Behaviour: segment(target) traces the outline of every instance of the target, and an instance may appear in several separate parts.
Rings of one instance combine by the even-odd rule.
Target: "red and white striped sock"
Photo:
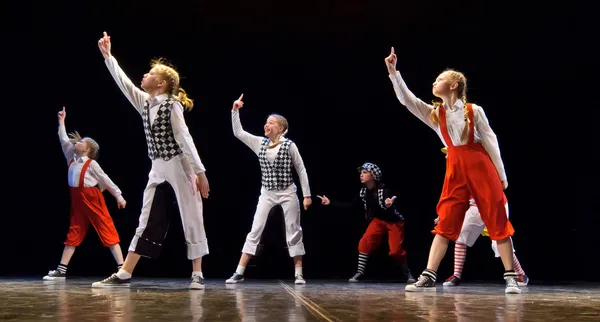
[[[520,263],[517,258],[515,253],[513,253],[513,268],[515,272],[519,275],[525,275],[525,273],[520,264]]]
[[[461,278],[461,276],[466,258],[467,246],[464,244],[460,243],[456,243],[455,245],[454,252],[454,276]]]

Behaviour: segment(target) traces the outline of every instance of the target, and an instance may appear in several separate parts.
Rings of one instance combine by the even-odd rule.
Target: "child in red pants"
[[[488,230],[491,239],[497,241],[498,247],[505,270],[504,277],[506,284],[505,293],[521,293],[517,280],[517,275],[513,269],[513,257],[511,236],[515,233],[506,213],[503,190],[509,187],[496,135],[490,126],[484,111],[480,106],[468,103],[466,99],[467,81],[463,73],[452,70],[446,70],[438,76],[432,86],[432,94],[443,101],[430,105],[417,98],[409,89],[396,68],[397,59],[393,47],[390,55],[384,60],[398,100],[414,115],[436,132],[448,150],[444,183],[437,208],[440,219],[433,232],[435,236],[431,247],[427,266],[416,283],[406,286],[405,291],[436,291],[435,283],[437,279],[437,269],[446,252],[449,240],[456,241],[460,234],[465,214],[469,206],[469,199],[472,194],[477,204],[481,218]]]
[[[365,218],[371,221],[359,243],[358,249],[359,253],[358,264],[358,269],[355,275],[348,282],[358,282],[364,277],[367,261],[369,256],[380,244],[385,233],[388,233],[388,240],[390,251],[389,255],[400,265],[408,284],[416,282],[411,274],[407,264],[406,251],[402,248],[402,244],[404,236],[404,218],[394,205],[395,196],[385,186],[381,181],[382,172],[378,166],[372,163],[365,163],[359,168],[360,176],[360,180],[363,185],[359,195],[360,199],[356,200],[365,211]],[[323,205],[328,205],[341,206],[346,208],[350,207],[355,203],[345,203],[331,200],[325,196],[318,196],[321,200]]]
[[[65,107],[58,113],[59,125],[59,137],[64,154],[69,164],[68,179],[71,195],[71,207],[70,226],[61,260],[56,270],[49,271],[48,275],[44,276],[43,280],[62,280],[66,278],[67,267],[76,247],[80,245],[84,238],[91,223],[96,230],[104,246],[110,248],[119,268],[123,265],[123,257],[119,243],[119,237],[111,217],[109,213],[101,190],[108,189],[117,200],[118,208],[125,208],[126,202],[122,196],[120,190],[104,172],[98,163],[94,160],[97,155],[99,148],[98,144],[91,138],[81,138],[77,132],[71,134],[71,140],[67,135],[64,122],[66,115]]]

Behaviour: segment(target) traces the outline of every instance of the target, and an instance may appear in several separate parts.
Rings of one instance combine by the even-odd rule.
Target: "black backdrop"
[[[57,138],[56,113],[64,104],[67,108],[67,128],[95,138],[101,145],[100,164],[123,191],[129,206],[117,211],[114,199],[107,193],[107,201],[126,251],[136,226],[149,167],[141,119],[115,85],[95,44],[105,30],[112,36],[113,54],[135,83],[141,79],[153,57],[166,57],[180,70],[183,86],[197,104],[185,117],[207,171],[212,190],[204,214],[210,250],[203,266],[207,278],[224,278],[234,272],[260,191],[260,172],[256,156],[231,134],[230,105],[243,91],[246,103],[240,114],[246,131],[259,135],[268,113],[281,113],[290,121],[289,137],[297,143],[307,168],[312,192],[350,200],[359,190],[356,167],[368,160],[382,166],[387,183],[395,190],[399,207],[407,219],[405,244],[412,270],[424,269],[432,236],[430,232],[445,168],[438,137],[397,102],[383,62],[393,45],[399,58],[398,67],[412,91],[427,102],[433,98],[429,87],[438,73],[449,66],[464,72],[469,80],[469,101],[482,105],[498,137],[510,184],[507,192],[516,233],[513,240],[523,267],[536,280],[598,280],[593,262],[598,259],[597,215],[598,179],[593,143],[598,112],[589,94],[593,93],[592,50],[584,47],[591,39],[591,20],[585,19],[586,8],[552,2],[515,6],[479,2],[455,3],[380,1],[306,1],[294,4],[267,1],[207,2],[155,7],[142,2],[45,4],[25,8],[5,21],[5,81],[5,165],[2,275],[41,275],[58,264],[68,226],[69,199],[65,163]],[[315,197],[313,207],[301,215],[306,247],[305,272],[306,278],[348,278],[355,271],[357,244],[365,225],[360,214],[343,213],[321,207]],[[293,276],[292,263],[286,253],[280,217],[275,213],[267,228],[264,253],[247,272],[251,277],[280,278]],[[192,265],[186,259],[180,222],[174,220],[161,258],[141,261],[136,276],[188,277]],[[109,251],[104,249],[92,230],[75,254],[68,271],[73,275],[108,275],[115,266]],[[503,268],[490,249],[489,239],[483,237],[469,252],[464,279],[499,279]],[[367,268],[372,277],[393,278],[399,273],[389,262],[384,243]],[[452,271],[451,247],[439,273],[445,278]]]

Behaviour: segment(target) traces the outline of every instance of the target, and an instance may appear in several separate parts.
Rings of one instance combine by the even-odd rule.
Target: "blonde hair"
[[[170,95],[174,96],[176,100],[180,102],[187,111],[191,111],[194,105],[192,98],[190,99],[184,89],[180,87],[180,77],[178,73],[173,66],[168,63],[164,58],[159,58],[151,61],[151,67],[156,69],[162,79],[166,81],[167,85],[167,91]]]
[[[97,159],[98,154],[99,150],[99,146],[97,142],[91,138],[87,137],[82,138],[80,134],[76,131],[73,132],[69,134],[70,139],[69,141],[73,144],[74,144],[80,141],[85,141],[87,144],[90,150],[88,153],[88,157],[92,159]]]
[[[458,96],[463,101],[464,107],[464,114],[465,124],[463,130],[461,134],[461,141],[467,141],[470,121],[468,117],[468,112],[466,96],[467,88],[467,80],[463,73],[451,69],[447,69],[442,73],[447,73],[449,76],[451,81],[455,82],[459,85],[456,89]],[[433,101],[433,108],[430,114],[430,121],[436,126],[440,123],[437,109],[444,106],[442,102]]]
[[[279,135],[281,136],[285,136],[288,132],[289,125],[287,119],[281,115],[277,114],[272,114],[267,117],[274,117],[282,128],[283,128],[283,132]],[[278,141],[280,142],[274,143],[273,145],[266,147],[269,149],[273,148],[280,144],[282,142]]]

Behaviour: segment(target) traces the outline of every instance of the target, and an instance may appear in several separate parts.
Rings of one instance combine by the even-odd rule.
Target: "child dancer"
[[[254,151],[258,155],[262,176],[262,187],[251,230],[247,236],[238,266],[232,277],[226,280],[227,284],[243,282],[245,269],[249,261],[255,253],[266,223],[269,212],[273,207],[279,205],[283,208],[287,243],[290,257],[293,257],[295,268],[295,284],[305,284],[302,269],[302,257],[305,253],[302,229],[300,223],[300,211],[299,202],[292,174],[292,166],[294,166],[299,177],[304,197],[303,204],[305,211],[312,203],[306,169],[297,147],[292,141],[284,137],[288,130],[288,122],[283,116],[274,114],[269,116],[264,127],[265,137],[254,136],[243,130],[240,120],[239,110],[243,105],[243,94],[233,103],[232,114],[232,124],[234,135]]]
[[[394,202],[396,198],[381,180],[382,178],[382,170],[375,164],[367,162],[358,168],[360,175],[360,181],[363,185],[359,194],[360,198],[349,204],[331,200],[328,197],[316,195],[321,199],[323,205],[330,205],[348,208],[358,203],[365,212],[365,219],[370,222],[365,232],[358,245],[358,269],[355,275],[348,282],[358,282],[364,277],[367,261],[370,255],[380,244],[384,234],[387,232],[390,251],[389,254],[400,266],[406,279],[407,283],[414,283],[415,280],[410,272],[407,262],[407,256],[406,251],[402,248],[402,244],[404,236],[404,218],[396,208]]]
[[[142,117],[148,148],[148,156],[153,162],[143,197],[143,203],[138,227],[129,248],[129,252],[122,267],[118,272],[99,282],[93,283],[92,287],[130,286],[132,273],[141,256],[152,258],[158,257],[169,226],[169,217],[167,213],[164,187],[169,184],[174,190],[180,212],[187,248],[187,257],[192,261],[193,267],[191,289],[204,289],[204,279],[201,267],[202,257],[209,253],[203,221],[202,197],[208,198],[209,186],[205,170],[184,120],[183,109],[192,110],[193,102],[181,87],[179,74],[171,67],[159,61],[153,62],[152,68],[143,78],[141,84],[143,91],[136,87],[119,66],[116,60],[111,54],[111,45],[110,38],[105,32],[98,44],[110,72],[120,89]]]
[[[457,241],[467,208],[470,195],[476,200],[483,220],[490,234],[490,238],[497,241],[503,264],[505,268],[506,293],[521,293],[517,281],[517,274],[513,271],[511,237],[515,231],[506,215],[503,199],[503,189],[507,188],[508,184],[496,136],[490,126],[482,108],[466,102],[466,79],[463,74],[452,70],[448,70],[439,75],[433,85],[432,91],[435,96],[442,99],[444,103],[427,104],[420,100],[408,89],[396,67],[397,58],[392,47],[391,53],[385,60],[391,81],[398,99],[412,113],[436,132],[448,150],[447,166],[443,189],[437,208],[440,219],[433,232],[435,236],[431,248],[427,266],[416,283],[406,286],[406,291],[435,291],[436,272],[447,249],[449,240]]]
[[[117,263],[117,268],[120,269],[123,263],[123,255],[119,244],[120,240],[112,219],[109,213],[101,190],[107,189],[116,198],[119,209],[125,208],[126,202],[120,190],[105,173],[95,160],[99,150],[99,145],[92,139],[88,137],[82,138],[77,132],[71,133],[71,140],[67,135],[65,125],[66,111],[64,107],[58,114],[59,127],[58,134],[64,154],[69,166],[68,171],[68,179],[71,195],[71,203],[70,226],[61,260],[56,270],[49,271],[48,275],[44,276],[42,280],[65,280],[67,268],[76,247],[80,245],[87,233],[90,223],[94,226],[103,245],[109,247]]]
[[[462,272],[466,259],[467,247],[471,247],[480,235],[489,236],[481,217],[474,199],[472,197],[469,201],[470,206],[465,215],[462,228],[459,237],[455,243],[454,254],[454,274],[447,279],[443,284],[445,286],[456,286],[460,285]],[[521,266],[516,256],[513,242],[513,268],[518,275],[517,282],[519,286],[527,286],[529,280]],[[491,246],[496,258],[500,257],[496,241],[492,240]],[[509,218],[509,211],[508,204],[505,194],[504,196],[506,213]],[[442,148],[443,153],[447,154],[447,148]],[[439,220],[439,216],[434,222],[436,225]]]

